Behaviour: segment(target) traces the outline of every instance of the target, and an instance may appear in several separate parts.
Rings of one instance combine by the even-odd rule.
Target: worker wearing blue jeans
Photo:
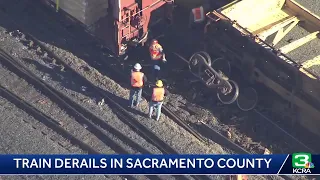
[[[165,94],[165,90],[163,86],[163,82],[161,80],[157,80],[156,85],[157,86],[153,88],[153,91],[150,103],[149,104],[149,118],[152,118],[153,110],[156,109],[156,120],[158,121],[160,117],[161,113],[161,110]]]
[[[133,108],[134,106],[138,106],[141,101],[142,92],[142,88],[135,88],[134,90],[134,88],[130,90],[130,97],[129,102],[130,100],[130,107]]]
[[[138,106],[141,101],[142,89],[144,85],[144,84],[147,80],[145,74],[139,71],[142,69],[142,68],[140,64],[138,63],[136,63],[133,70],[132,69],[131,76],[131,85],[129,101],[130,103],[130,107],[133,108],[134,106]]]

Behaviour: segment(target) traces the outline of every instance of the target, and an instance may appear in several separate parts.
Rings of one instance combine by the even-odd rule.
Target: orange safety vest
[[[193,16],[194,18],[194,22],[202,22],[205,18],[203,7],[201,7],[203,6],[192,9]]]
[[[156,87],[158,88],[153,88],[152,101],[158,102],[163,101],[164,97],[165,90],[163,89],[165,88],[160,88]]]
[[[149,48],[150,55],[153,60],[160,60],[162,56],[162,52],[161,54],[160,49],[162,49],[162,46],[159,44],[152,44]]]
[[[132,72],[131,77],[131,83],[132,87],[142,87],[143,85],[143,79],[144,73],[140,72]]]

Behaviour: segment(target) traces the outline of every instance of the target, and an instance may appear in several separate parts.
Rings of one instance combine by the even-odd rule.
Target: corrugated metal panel
[[[108,12],[108,0],[60,0],[59,3],[59,8],[60,8],[84,24],[89,26],[90,25],[94,24],[96,22],[102,17],[106,16]],[[55,3],[56,3],[56,0],[50,0]]]

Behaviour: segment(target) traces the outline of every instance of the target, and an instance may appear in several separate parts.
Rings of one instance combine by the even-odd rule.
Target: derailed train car
[[[143,45],[150,37],[150,30],[159,23],[164,22],[170,18],[173,7],[173,0],[60,0],[40,0],[44,3],[61,11],[74,20],[85,26],[88,30],[102,41],[115,55],[120,56],[125,54],[130,47],[134,47],[138,45]]]
[[[310,72],[307,68],[313,65],[320,64],[319,47],[314,47],[318,54],[309,60],[294,60],[288,57],[288,53],[306,44],[311,41],[319,38],[320,24],[320,18],[303,7],[293,0],[244,0],[240,1],[235,1],[219,9],[207,14],[207,23],[205,27],[205,51],[216,56],[223,56],[225,61],[227,61],[242,72],[242,77],[248,82],[255,84],[262,84],[269,89],[276,93],[285,100],[285,103],[280,103],[276,100],[272,101],[272,111],[288,116],[288,119],[294,120],[307,129],[315,134],[320,135],[320,85],[319,76]],[[308,35],[292,42],[280,48],[275,48],[275,45],[291,31],[297,25],[310,33]],[[222,81],[224,80],[217,74],[215,76]],[[271,37],[271,42],[265,41]],[[264,96],[262,91],[259,96]],[[222,85],[224,88],[229,86]]]

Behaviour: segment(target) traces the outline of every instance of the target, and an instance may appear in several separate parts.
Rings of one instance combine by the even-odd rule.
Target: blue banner
[[[176,174],[261,174],[277,174],[285,162],[289,155],[0,155],[0,174],[111,174],[139,174],[143,175],[148,174],[167,174],[171,175]]]

